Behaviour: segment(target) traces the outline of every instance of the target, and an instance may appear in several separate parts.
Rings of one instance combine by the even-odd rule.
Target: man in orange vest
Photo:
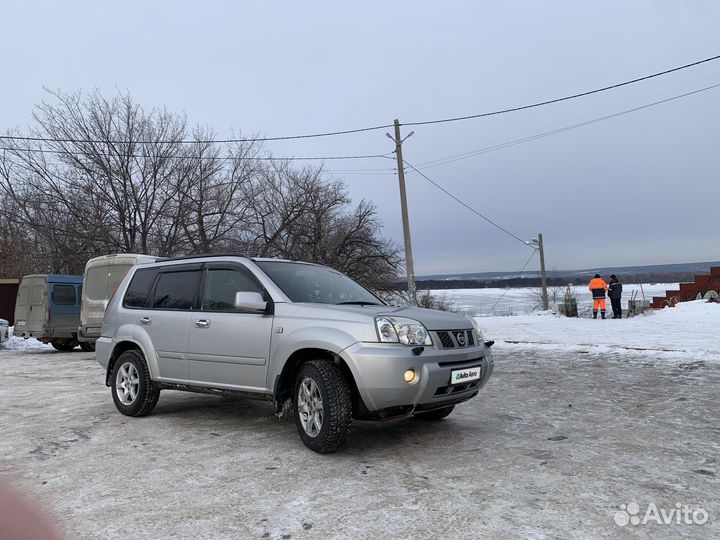
[[[602,319],[606,319],[606,291],[608,290],[608,286],[598,273],[594,277],[589,284],[589,289],[593,296],[593,318],[597,319],[598,308],[600,310]]]

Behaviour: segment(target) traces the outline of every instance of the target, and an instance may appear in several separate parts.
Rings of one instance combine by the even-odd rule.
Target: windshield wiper
[[[381,304],[376,302],[366,301],[349,301],[345,302],[341,302],[335,305],[383,305]]]

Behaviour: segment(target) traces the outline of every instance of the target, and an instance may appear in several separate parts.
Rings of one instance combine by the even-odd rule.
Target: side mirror
[[[256,292],[245,292],[239,291],[235,293],[234,306],[237,310],[244,312],[257,313],[263,313],[267,311],[267,303],[261,294]]]

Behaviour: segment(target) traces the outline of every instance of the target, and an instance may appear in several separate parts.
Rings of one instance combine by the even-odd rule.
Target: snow
[[[433,295],[440,298],[445,298],[451,302],[453,309],[475,315],[518,315],[530,313],[535,310],[539,289],[527,288],[485,288],[481,289],[462,289],[432,290]],[[666,290],[677,289],[678,283],[658,283],[656,284],[623,284],[623,291],[622,302],[625,309],[632,293],[636,290],[639,300],[643,298],[642,292],[649,302],[653,296],[664,296]],[[576,296],[579,310],[585,310],[590,309],[592,302],[591,293],[586,286],[572,286],[571,288]],[[560,287],[558,293],[563,294],[565,287]]]
[[[717,481],[717,389],[720,384],[720,304],[697,301],[623,320],[560,317],[549,313],[477,317],[487,339],[494,340],[495,372],[478,397],[458,406],[451,416],[441,422],[404,419],[381,422],[355,422],[346,449],[335,455],[316,455],[301,444],[292,418],[276,419],[270,402],[163,390],[157,409],[146,418],[129,418],[116,412],[103,370],[91,353],[36,349],[37,342],[12,338],[13,350],[0,352],[0,468],[5,482],[12,482],[64,529],[66,538],[131,538],[154,540],[169,538],[432,538],[618,538],[631,531],[645,538],[661,536],[657,529],[619,529],[612,517],[628,501],[674,508],[676,502],[702,507],[712,517],[720,515]],[[676,538],[719,538],[716,519],[704,526],[674,526],[665,536]],[[515,289],[511,296],[521,300],[528,291]]]
[[[20,351],[30,349],[43,349],[52,348],[52,346],[48,344],[44,344],[34,338],[24,339],[18,336],[14,336],[13,333],[14,327],[10,327],[10,340],[0,343],[0,351],[9,350]]]
[[[502,342],[504,347],[573,351],[580,354],[598,354],[610,352],[665,359],[682,359],[688,361],[706,360],[720,362],[720,304],[699,300],[679,304],[675,307],[650,311],[635,317],[622,320],[562,317],[546,312],[508,317],[475,317],[483,330],[485,339]]]

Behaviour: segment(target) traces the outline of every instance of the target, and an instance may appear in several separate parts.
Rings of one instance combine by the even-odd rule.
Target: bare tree
[[[16,249],[3,248],[9,262],[0,267],[5,272],[45,271],[67,273],[81,273],[87,258],[111,252],[134,252],[167,256],[218,251],[240,251],[250,255],[308,260],[329,264],[377,290],[393,288],[402,263],[397,247],[384,238],[374,205],[363,200],[354,207],[342,181],[325,179],[322,167],[295,168],[291,162],[274,160],[259,144],[250,141],[218,146],[211,131],[197,127],[189,130],[185,118],[160,109],[145,110],[125,94],[109,99],[94,91],[87,95],[50,92],[52,100],[39,105],[34,114],[35,126],[27,137],[6,142],[8,149],[0,155],[0,193],[2,200],[0,220],[14,236]]]
[[[255,217],[252,244],[260,249],[253,252],[263,256],[276,256],[291,259],[321,262],[348,274],[373,290],[388,290],[396,287],[396,276],[402,265],[398,247],[381,237],[381,227],[374,204],[362,200],[355,208],[350,208],[351,200],[343,184],[336,180],[326,181],[321,178],[322,168],[310,167],[294,171],[285,165],[276,165],[266,170],[258,193],[254,193],[252,210]]]
[[[160,110],[146,112],[126,95],[108,101],[95,91],[84,100],[80,94],[52,93],[57,103],[42,102],[33,115],[37,126],[31,136],[51,140],[41,142],[29,141],[13,142],[8,152],[14,165],[14,175],[3,178],[2,187],[11,198],[23,206],[29,201],[23,216],[26,224],[44,227],[58,235],[68,236],[68,228],[73,231],[73,238],[84,240],[91,251],[156,252],[165,256],[176,251],[178,216],[173,214],[183,147],[180,143],[186,132],[184,119]]]
[[[566,287],[563,285],[547,285],[547,296],[550,309],[555,309],[552,307],[558,304],[564,302]],[[542,287],[529,288],[527,295],[530,302],[532,311],[538,311],[543,310],[544,303],[543,298],[543,292]],[[553,283],[557,281],[557,267],[550,274],[550,279]]]

